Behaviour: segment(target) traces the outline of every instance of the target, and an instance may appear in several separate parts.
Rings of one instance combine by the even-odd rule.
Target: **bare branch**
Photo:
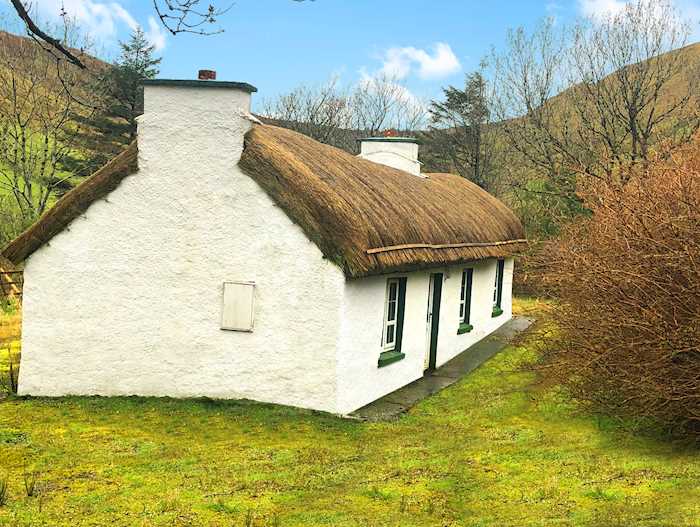
[[[49,47],[54,49],[74,65],[82,69],[86,69],[85,65],[81,60],[62,44],[59,40],[52,37],[39,28],[29,14],[21,0],[10,0],[10,1],[18,15],[25,24],[28,32],[35,37],[46,43]]]
[[[153,0],[153,5],[156,12],[163,25],[172,35],[176,35],[180,33],[190,33],[202,35],[210,35],[220,33],[224,30],[220,29],[212,31],[205,30],[204,27],[216,23],[219,17],[227,13],[233,7],[232,3],[224,8],[217,8],[214,4],[210,4],[205,8],[201,9],[200,0]]]

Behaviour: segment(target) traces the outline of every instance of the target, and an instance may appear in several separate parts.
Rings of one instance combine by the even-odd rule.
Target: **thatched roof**
[[[511,255],[526,248],[521,223],[505,205],[472,183],[460,177],[447,174],[433,174],[423,178],[355,157],[341,150],[317,142],[296,132],[268,125],[255,125],[246,137],[245,147],[239,166],[254,179],[321,250],[326,257],[339,265],[348,276],[355,277],[458,263],[478,259]],[[17,265],[67,226],[93,203],[115,189],[124,178],[137,171],[137,148],[134,144],[58,201],[39,221],[5,248],[2,254]]]
[[[518,219],[503,203],[466,179],[451,174],[430,174],[428,178],[422,178],[356,157],[336,148],[321,144],[301,134],[272,126],[255,126],[248,134],[240,165],[304,231],[319,247],[325,256],[340,265],[348,276],[354,277],[457,263],[478,259],[511,255],[526,248],[524,231]]]
[[[0,273],[5,272],[11,272],[16,270],[16,267],[6,258],[0,254]]]
[[[83,182],[64,196],[33,225],[3,249],[2,255],[12,262],[18,264],[60,232],[72,221],[81,215],[94,202],[103,197],[116,188],[124,178],[137,171],[137,146],[135,141],[121,153]]]

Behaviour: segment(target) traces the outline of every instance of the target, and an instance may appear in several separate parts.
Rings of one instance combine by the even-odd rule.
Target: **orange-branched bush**
[[[654,164],[637,175],[624,187],[598,187],[585,197],[592,216],[566,227],[558,239],[549,243],[540,253],[547,263],[542,280],[558,299],[557,308],[553,310],[557,331],[556,344],[551,348],[552,372],[580,400],[621,415],[653,419],[669,427],[700,433],[700,148],[697,144]]]

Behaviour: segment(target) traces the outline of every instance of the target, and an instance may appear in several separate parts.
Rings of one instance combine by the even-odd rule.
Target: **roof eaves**
[[[198,80],[159,79],[148,79],[140,81],[143,86],[172,86],[185,87],[208,88],[221,88],[236,89],[248,92],[249,93],[254,93],[258,91],[256,87],[250,84],[242,82],[222,81]]]

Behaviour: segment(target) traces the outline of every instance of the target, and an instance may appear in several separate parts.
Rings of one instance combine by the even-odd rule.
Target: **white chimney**
[[[387,131],[383,137],[373,137],[360,139],[361,149],[359,156],[364,159],[388,166],[404,171],[417,176],[421,176],[420,162],[418,160],[419,146],[419,142],[416,138],[399,136],[395,131]]]
[[[196,182],[199,173],[219,169],[225,174],[227,169],[237,163],[243,150],[244,137],[255,119],[250,113],[251,105],[251,94],[258,90],[247,83],[210,80],[216,78],[216,72],[209,70],[199,71],[199,78],[208,80],[184,80],[156,79],[143,81],[144,93],[144,113],[138,120],[139,166],[148,167],[176,176],[189,177]]]

